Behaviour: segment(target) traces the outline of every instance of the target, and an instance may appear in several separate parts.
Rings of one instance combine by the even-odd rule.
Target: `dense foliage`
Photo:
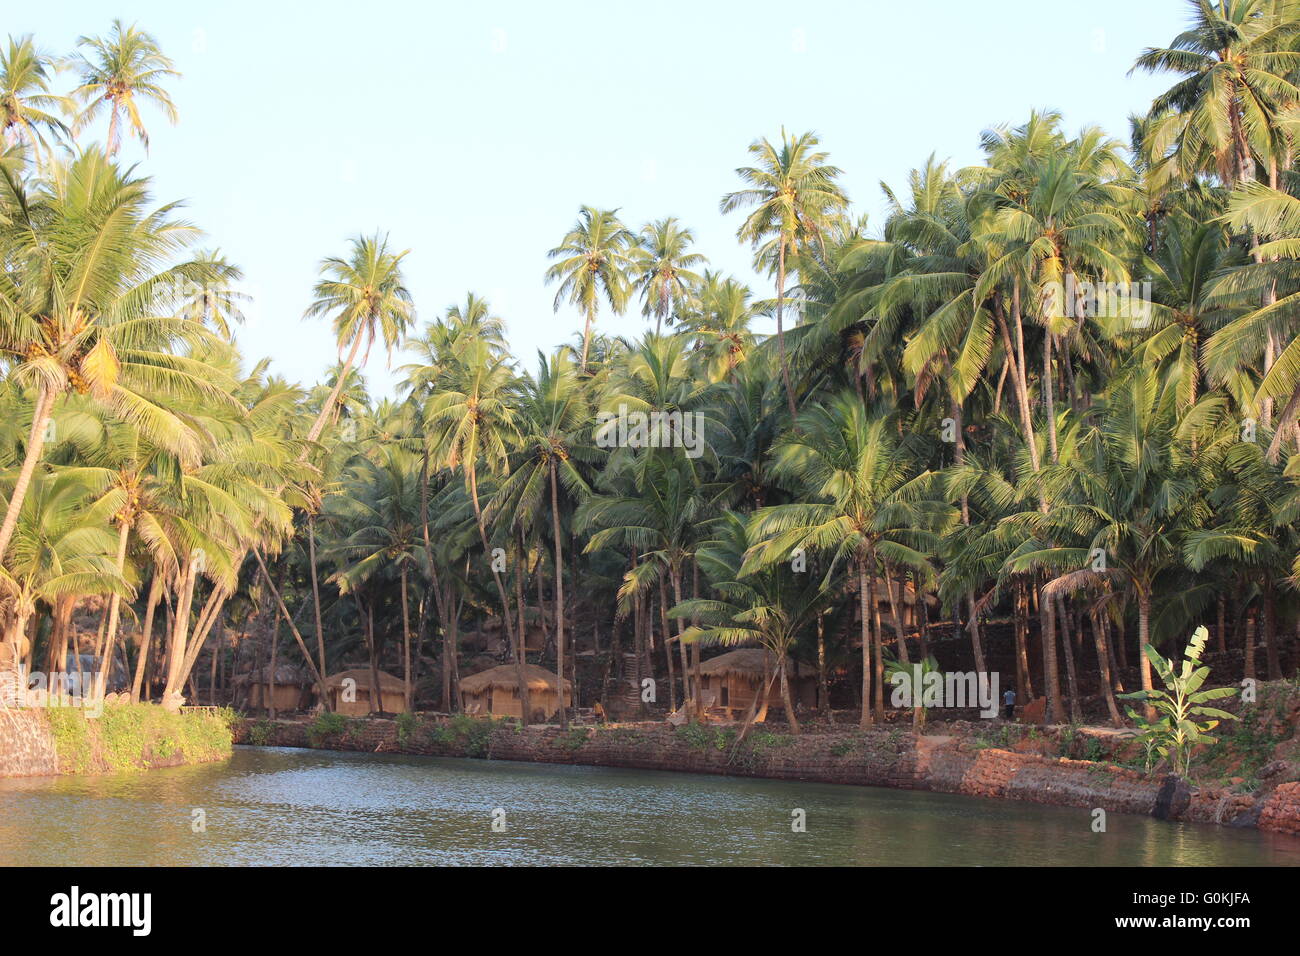
[[[529,628],[544,630],[542,658],[567,675],[577,651],[610,655],[611,640],[667,674],[669,703],[697,699],[701,644],[749,642],[768,649],[855,675],[864,724],[883,717],[886,662],[909,662],[907,640],[941,619],[958,621],[978,671],[987,667],[989,621],[1011,621],[1017,688],[1046,694],[1049,718],[1080,717],[1078,640],[1088,628],[1103,701],[1112,719],[1129,659],[1142,689],[1152,688],[1148,645],[1165,646],[1198,624],[1217,622],[1218,650],[1243,633],[1245,674],[1254,676],[1257,633],[1268,678],[1283,676],[1300,613],[1300,185],[1294,148],[1300,105],[1300,4],[1283,0],[1191,2],[1187,29],[1134,65],[1171,79],[1125,143],[1094,127],[1071,133],[1052,111],[982,133],[983,164],[958,170],[932,157],[914,171],[878,229],[856,215],[824,148],[811,132],[757,140],[722,206],[772,287],[756,289],[710,268],[690,229],[671,217],[632,228],[613,211],[585,207],[549,256],[556,305],[581,317],[579,342],[527,361],[510,353],[504,320],[476,293],[417,327],[401,251],[384,235],[360,236],[323,262],[307,316],[327,320],[341,361],[317,387],[292,385],[237,351],[229,332],[241,320],[237,267],[200,247],[200,233],[114,157],[125,132],[145,140],[150,107],[175,114],[164,85],[175,69],[146,32],[118,23],[67,61],[80,80],[67,96],[57,93],[60,62],[18,37],[0,55],[0,348],[5,368],[0,388],[0,573],[6,645],[36,669],[61,670],[88,600],[102,610],[93,648],[105,669],[119,656],[131,669],[134,695],[179,702],[201,656],[214,662],[249,632],[293,637],[270,657],[304,664],[316,680],[360,661],[401,671],[410,701],[422,671],[440,675],[426,702],[455,710],[461,627],[498,621],[507,657],[521,665]],[[359,373],[375,345],[406,356],[399,397],[373,401]],[[600,314],[641,308],[648,330],[633,341],[601,335]]]

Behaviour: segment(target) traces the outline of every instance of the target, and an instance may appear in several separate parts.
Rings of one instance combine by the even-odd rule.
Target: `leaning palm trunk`
[[[356,359],[360,348],[362,337],[362,332],[360,327],[354,336],[352,346],[339,374],[338,378],[306,436],[306,441],[311,444],[318,439],[332,413]],[[304,459],[309,453],[309,449],[304,449],[303,454]]]
[[[176,589],[176,606],[168,642],[168,665],[162,700],[164,708],[175,711],[179,709],[183,702],[181,692],[183,685],[183,666],[193,595],[197,579],[197,569],[193,558],[185,560]]]
[[[285,620],[316,682],[321,703],[325,710],[330,711],[329,697],[323,674],[318,668],[311,655],[303,638],[285,604],[278,589],[272,580],[264,560],[258,548],[253,548],[252,552],[258,564],[260,572],[276,604],[281,615]]]
[[[42,384],[38,397],[23,462],[11,493],[3,522],[0,526],[0,562],[4,558],[16,528],[18,517],[37,465],[41,457],[46,438],[46,433],[57,395],[54,389]]]

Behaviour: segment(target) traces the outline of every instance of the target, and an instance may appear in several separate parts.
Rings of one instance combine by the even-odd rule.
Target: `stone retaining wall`
[[[898,728],[793,736],[756,731],[737,749],[733,732],[709,727],[672,729],[660,724],[617,725],[561,731],[552,727],[521,730],[509,725],[420,722],[401,733],[395,720],[352,719],[342,733],[320,736],[308,721],[246,721],[235,726],[236,743],[495,759],[718,774],[922,790],[1147,815],[1152,814],[1165,779],[1110,764],[981,746],[962,736],[921,736]],[[1300,783],[1287,783],[1256,795],[1193,789],[1190,802],[1175,803],[1171,819],[1244,826],[1300,835]]]
[[[3,708],[0,712],[0,777],[19,777],[52,775],[59,773],[59,765],[53,737],[43,715],[35,710]]]

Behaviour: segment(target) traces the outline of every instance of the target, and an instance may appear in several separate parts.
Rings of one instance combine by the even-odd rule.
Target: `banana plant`
[[[1140,700],[1151,705],[1159,715],[1155,720],[1139,722],[1139,737],[1146,745],[1149,762],[1152,746],[1163,757],[1169,760],[1176,775],[1186,775],[1194,748],[1200,744],[1212,744],[1218,739],[1208,734],[1222,721],[1239,719],[1234,714],[1206,705],[1209,701],[1229,697],[1238,692],[1234,687],[1201,689],[1211,669],[1199,662],[1209,637],[1208,628],[1199,626],[1185,650],[1181,667],[1175,672],[1174,660],[1164,658],[1149,643],[1142,648],[1165,687],[1120,695],[1124,699]]]

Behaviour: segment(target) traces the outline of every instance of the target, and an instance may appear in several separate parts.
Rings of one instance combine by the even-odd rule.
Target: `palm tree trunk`
[[[664,651],[667,664],[670,701],[670,711],[676,712],[677,708],[675,690],[675,682],[674,663],[672,653],[672,643],[669,632],[669,624],[667,614],[667,586],[665,577],[660,573],[658,584],[659,588],[659,612]],[[684,651],[682,655],[683,665],[683,707],[689,694],[685,684],[685,656]]]
[[[188,636],[193,595],[197,579],[197,569],[194,561],[191,557],[185,563],[183,573],[177,587],[177,601],[172,623],[172,631],[169,642],[169,652],[167,674],[162,700],[163,706],[170,710],[178,709],[181,704],[181,692],[183,685],[183,666]]]
[[[787,663],[788,657],[783,650],[778,663],[781,693],[787,721],[791,729],[792,734],[799,735],[801,731],[795,712],[787,676]]]
[[[255,546],[252,550],[261,574],[281,614],[285,620],[317,684],[320,701],[326,711],[331,710],[328,693],[325,683],[324,674],[319,670],[308,649],[306,644],[270,575],[259,549]]]
[[[1149,592],[1140,584],[1137,590],[1137,596],[1139,608],[1139,631],[1138,635],[1139,653],[1139,669],[1141,689],[1147,691],[1152,689],[1151,663],[1147,655],[1147,649],[1149,642],[1149,628],[1151,604]],[[1149,703],[1144,706],[1145,716],[1148,721],[1153,720],[1155,716],[1155,709]]]
[[[865,557],[859,557],[858,568],[861,624],[862,664],[862,707],[860,726],[865,729],[872,724],[871,698],[871,645],[869,604],[871,600],[869,593],[869,578]]]
[[[367,646],[371,684],[368,694],[369,714],[382,713],[383,697],[378,668],[376,636],[374,626],[373,603],[365,603],[364,608],[364,633]]]
[[[887,561],[884,566],[885,574],[885,583],[891,617],[891,624],[896,635],[898,647],[898,658],[901,664],[907,665],[911,663],[906,637],[897,600],[895,596],[895,582],[892,567]],[[903,586],[899,581],[900,599]]]
[[[826,717],[829,724],[834,724],[833,712],[830,706],[828,681],[827,676],[824,631],[824,612],[819,612],[816,618],[818,669],[819,700],[821,711]]]
[[[1056,645],[1056,629],[1052,598],[1040,588],[1038,592],[1040,630],[1046,702],[1045,723],[1058,723],[1063,716],[1059,667]]]
[[[352,346],[335,383],[316,418],[306,436],[306,441],[311,444],[318,439],[326,424],[345,385],[347,377],[351,370],[358,354],[362,339],[362,333],[359,328],[354,337]],[[301,457],[305,459],[311,453],[308,447],[303,452]]]
[[[1056,423],[1055,418],[1055,403],[1052,370],[1053,336],[1050,329],[1044,329],[1043,362],[1043,380],[1042,387],[1047,424],[1050,456],[1053,463],[1058,462],[1058,453]]]
[[[1061,641],[1066,661],[1068,700],[1072,723],[1081,723],[1077,677],[1076,672],[1074,650],[1069,625],[1068,613],[1063,599],[1058,598],[1053,602],[1059,612],[1061,624]]]
[[[1264,640],[1268,678],[1271,681],[1281,680],[1282,676],[1277,637],[1276,616],[1276,598],[1272,582],[1267,576],[1264,582],[1262,601]]]
[[[400,573],[400,594],[402,617],[404,664],[404,700],[407,713],[414,711],[413,700],[413,690],[411,676],[411,633],[409,620],[408,599],[408,567],[407,562],[403,561]]]
[[[322,675],[327,673],[327,667],[322,618],[320,594],[318,579],[314,528],[315,520],[314,514],[308,514],[308,520],[309,566],[314,608],[314,619],[317,641],[317,649],[319,657],[319,670]]]
[[[560,678],[560,720],[562,729],[568,731],[569,721],[563,693],[565,653],[565,606],[563,576],[562,530],[560,516],[558,489],[558,481],[553,457],[549,462],[554,550],[556,616],[556,639],[557,673]]]
[[[1123,727],[1123,721],[1112,690],[1112,676],[1109,660],[1110,656],[1106,644],[1106,637],[1100,622],[1100,612],[1094,607],[1090,612],[1091,628],[1098,660],[1099,692],[1105,701],[1114,727]]]
[[[106,642],[99,675],[100,689],[106,691],[111,662],[116,642],[120,612],[120,595],[115,592],[110,596]],[[116,555],[116,568],[119,575],[124,572],[127,548],[131,525],[121,521],[119,528],[118,548]]]
[[[272,719],[276,718],[277,710],[275,703],[276,689],[276,673],[278,665],[278,649],[281,624],[281,618],[277,615],[272,626],[270,641],[270,652],[267,676],[267,699],[264,703],[268,716]]]
[[[478,492],[476,463],[467,462],[465,468],[470,486],[471,499],[480,537],[498,593],[501,604],[505,631],[509,641],[514,630],[508,596],[503,582],[493,560]],[[523,623],[520,621],[520,631],[516,636],[514,653],[516,676],[519,686],[523,726],[527,726],[530,715],[530,704],[525,667],[525,638],[522,632]]]
[[[786,393],[791,422],[796,427],[797,410],[790,376],[783,327],[783,304],[786,273],[786,261],[787,241],[783,234],[779,242],[778,261],[776,318],[779,359],[783,383]]]
[[[594,323],[595,311],[593,307],[588,307],[585,311],[585,317],[583,343],[580,367],[583,373],[587,372],[590,340],[592,327]]]
[[[16,527],[17,520],[37,464],[41,457],[46,438],[46,432],[56,398],[55,391],[43,385],[38,396],[23,462],[11,493],[3,522],[0,526],[0,561],[3,561]]]

